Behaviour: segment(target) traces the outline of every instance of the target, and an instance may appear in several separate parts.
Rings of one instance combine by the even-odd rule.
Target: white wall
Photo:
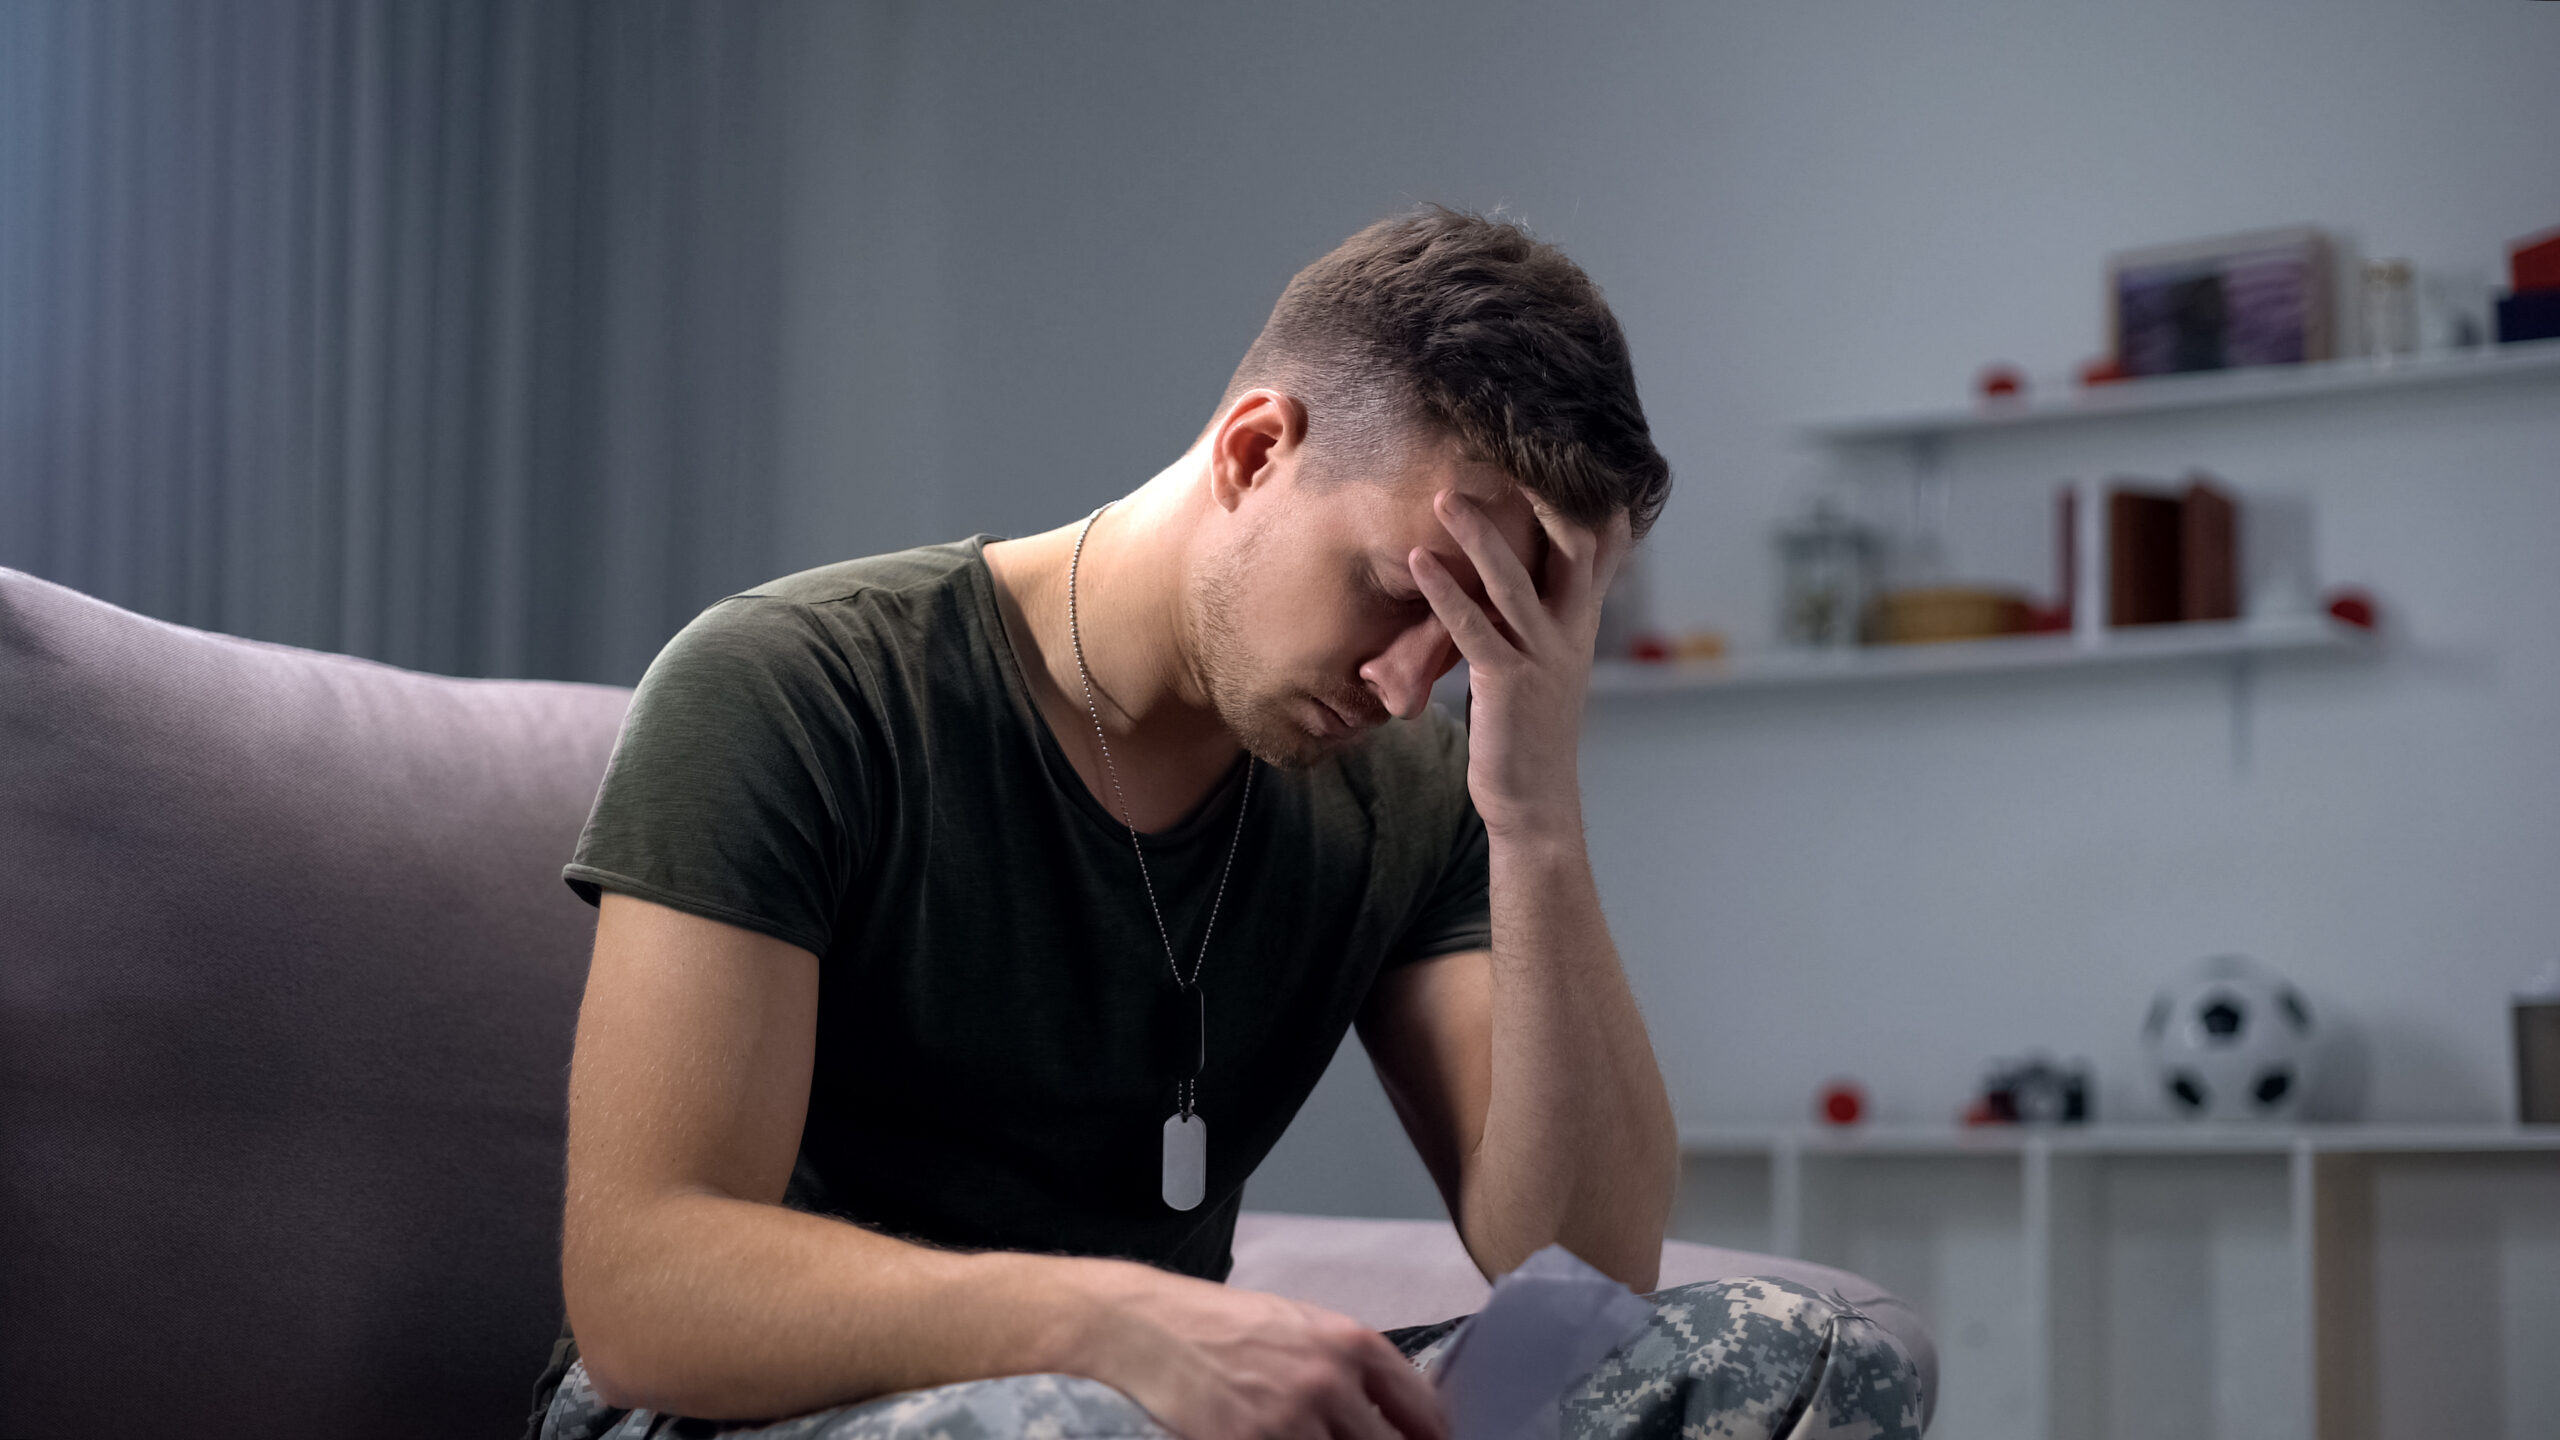
[[[1350,230],[1412,199],[1506,207],[1570,250],[1612,295],[1678,489],[1650,548],[1662,618],[1764,635],[1772,580],[1766,536],[1820,467],[1788,429],[1804,417],[1958,401],[1980,363],[2007,358],[2054,377],[2101,347],[2100,274],[2112,248],[2309,220],[2350,231],[2369,252],[2491,272],[2507,239],[2560,221],[2560,6],[2497,1],[2068,7],[1976,0],[1938,5],[884,6],[807,14],[803,206],[793,284],[808,300],[788,413],[785,542],[798,564],[977,530],[1016,533],[1061,522],[1148,475],[1187,443],[1287,275]],[[1596,865],[1684,1123],[1797,1119],[1824,1075],[1861,1075],[1889,1119],[1951,1116],[1986,1058],[2038,1044],[2098,1061],[2111,1113],[2126,1114],[2140,1008],[2154,980],[2198,954],[2241,948],[2284,968],[2370,1039],[2365,1095],[2377,1118],[2501,1118],[2511,1106],[2503,994],[2560,949],[2560,564],[2560,400],[2548,383],[1971,443],[1948,458],[2021,523],[2046,481],[2086,469],[2213,467],[2239,486],[2314,495],[2326,575],[2373,585],[2400,628],[2380,666],[2278,670],[2259,681],[2251,759],[2235,764],[2225,689],[2207,674],[2142,673],[1600,706],[1590,717],[1585,772]],[[1426,1213],[1435,1201],[1350,1051],[1253,1191],[1263,1206]],[[1956,559],[1988,574],[2028,569],[2014,548],[1964,547]]]

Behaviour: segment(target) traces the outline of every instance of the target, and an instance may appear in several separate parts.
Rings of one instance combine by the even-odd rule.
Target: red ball
[[[2124,381],[2129,378],[2113,356],[2101,356],[2085,362],[2078,371],[2078,379],[2083,386],[2092,387]]]
[[[1630,657],[1637,661],[1647,663],[1666,663],[1671,657],[1671,650],[1668,642],[1658,635],[1644,634],[1635,638],[1630,645]]]
[[[2347,587],[2331,592],[2326,609],[2329,614],[2341,622],[2369,630],[2375,628],[2377,621],[2376,607],[2371,594],[2359,588]]]
[[[1826,1123],[1843,1126],[1857,1123],[1863,1118],[1865,1099],[1862,1091],[1854,1082],[1838,1081],[1825,1086],[1818,1094],[1821,1115]]]
[[[1977,388],[1984,398],[2014,398],[2023,392],[2025,385],[2024,375],[2014,366],[2003,363],[1996,363],[1984,368],[1977,378]]]

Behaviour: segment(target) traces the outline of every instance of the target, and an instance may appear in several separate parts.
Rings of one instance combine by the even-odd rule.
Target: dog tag
[[[1167,1118],[1163,1130],[1162,1171],[1162,1199],[1171,1208],[1184,1211],[1197,1207],[1205,1195],[1206,1161],[1206,1121],[1196,1113],[1187,1116],[1177,1113]]]

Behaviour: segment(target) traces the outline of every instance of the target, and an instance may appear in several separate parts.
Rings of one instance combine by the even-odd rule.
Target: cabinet
[[[1929,1320],[1940,1347],[1942,1393],[1932,1434],[1947,1437],[2158,1437],[2353,1440],[2410,1433],[2544,1438],[2560,1408],[2560,1127],[2335,1126],[2277,1128],[2147,1126],[1706,1130],[1683,1135],[1683,1182],[1671,1232],[1680,1239],[1791,1255],[1854,1270],[1910,1299]]]

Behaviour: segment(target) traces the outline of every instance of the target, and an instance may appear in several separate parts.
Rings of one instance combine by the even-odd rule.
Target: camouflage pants
[[[1918,1373],[1888,1332],[1844,1301],[1777,1279],[1725,1279],[1656,1291],[1653,1317],[1643,1332],[1607,1356],[1562,1402],[1560,1440],[1917,1440],[1923,1423]],[[967,1382],[908,1392],[774,1422],[713,1422],[603,1406],[579,1365],[568,1370],[540,1430],[541,1440],[1012,1440],[1172,1440],[1168,1431],[1120,1391],[1085,1377],[1044,1374]],[[1417,1367],[1431,1364],[1460,1321],[1386,1332]]]

